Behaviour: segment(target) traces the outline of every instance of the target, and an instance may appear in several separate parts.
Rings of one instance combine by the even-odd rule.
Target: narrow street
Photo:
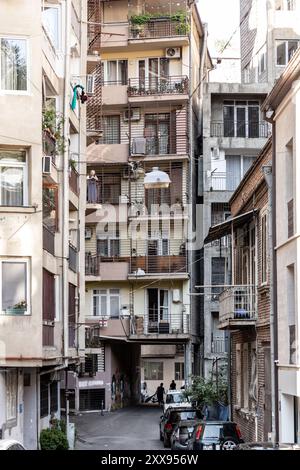
[[[72,418],[76,425],[76,432],[77,436],[75,450],[159,450],[163,449],[163,444],[159,439],[159,419],[161,415],[161,410],[157,408],[133,407],[135,408],[128,408],[113,412],[106,413],[102,417],[100,413],[89,413],[80,415]]]

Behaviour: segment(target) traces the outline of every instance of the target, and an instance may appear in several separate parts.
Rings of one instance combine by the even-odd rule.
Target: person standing
[[[159,405],[161,406],[162,405],[163,407],[164,402],[164,398],[165,390],[163,386],[163,383],[161,383],[159,387],[158,387],[156,392]]]
[[[172,381],[169,388],[171,389],[169,390],[176,390],[176,384],[174,380],[172,380]]]

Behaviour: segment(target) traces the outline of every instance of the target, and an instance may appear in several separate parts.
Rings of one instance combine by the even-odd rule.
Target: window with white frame
[[[18,386],[18,375],[17,370],[6,371],[6,421],[17,420],[17,408]]]
[[[105,85],[127,85],[128,79],[128,60],[107,60],[102,62],[103,72],[104,81]]]
[[[50,5],[45,4],[42,11],[42,23],[45,30],[52,44],[56,50],[60,48],[60,29],[61,31],[60,24],[60,5]]]
[[[26,151],[20,150],[8,150],[0,149],[0,206],[26,206],[28,203],[27,199],[28,195],[27,164],[27,158]]]
[[[120,255],[120,240],[117,238],[101,238],[97,240],[97,254],[103,257],[119,257]]]
[[[144,361],[144,380],[163,380],[163,362],[152,362]]]
[[[27,79],[28,69],[27,40],[23,39],[6,37],[0,37],[1,45],[1,51],[0,74],[1,81],[0,82],[0,88],[2,91],[13,92],[26,92],[28,87]]]
[[[296,51],[300,44],[300,41],[296,39],[291,39],[289,40],[276,40],[276,62],[277,66],[286,66]]]
[[[113,318],[118,318],[120,313],[120,289],[98,289],[93,291],[93,316],[105,316]]]
[[[169,254],[169,241],[166,237],[161,239],[151,239],[147,241],[148,247],[148,255],[151,256],[168,256]]]
[[[29,264],[28,260],[20,259],[0,259],[0,314],[5,315],[24,315],[30,313],[29,298]]]

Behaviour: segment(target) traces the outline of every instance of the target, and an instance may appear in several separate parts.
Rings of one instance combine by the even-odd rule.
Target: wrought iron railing
[[[183,94],[188,94],[188,86],[189,82],[187,76],[178,76],[160,77],[155,76],[143,79],[139,78],[133,78],[129,79],[128,94],[129,97],[140,96],[144,96],[174,94],[174,95]]]
[[[149,308],[144,315],[135,315],[131,316],[130,329],[132,335],[168,335],[189,334],[191,330],[190,327],[190,315],[183,311],[179,312],[174,312],[167,310]]]
[[[183,23],[179,21],[173,21],[169,19],[158,18],[154,18],[143,24],[139,25],[132,23],[130,24],[129,35],[129,39],[139,39],[158,38],[178,36],[187,36],[189,29],[187,23]]]
[[[100,264],[103,263],[114,263],[129,262],[129,257],[119,256],[112,256],[92,255],[87,253],[85,256],[85,274],[88,276],[99,276],[100,274]]]
[[[220,137],[251,138],[268,138],[270,135],[270,129],[268,123],[263,121],[262,122],[256,121],[250,122],[244,121],[240,121],[226,120],[224,121],[211,121],[211,137]]]
[[[131,257],[130,273],[139,275],[142,272],[153,274],[163,273],[168,274],[187,273],[187,254],[183,255],[174,255],[160,256],[156,255],[136,256]]]
[[[219,296],[219,321],[222,323],[231,320],[240,320],[246,322],[250,320],[257,320],[257,287],[250,285],[241,285],[239,286],[233,286],[223,291]]]

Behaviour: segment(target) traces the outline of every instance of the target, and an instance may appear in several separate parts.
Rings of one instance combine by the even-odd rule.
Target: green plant
[[[43,131],[48,132],[55,141],[55,154],[63,153],[65,149],[65,139],[63,133],[64,120],[61,114],[56,112],[56,110],[52,107],[47,107],[43,110],[42,117],[42,127]]]
[[[214,378],[208,379],[196,376],[198,377],[192,377],[192,385],[184,392],[186,396],[189,396],[192,401],[196,403],[199,408],[201,408],[205,405],[209,406],[215,404],[216,402],[220,402],[224,404],[228,404],[227,391],[227,385],[224,381],[219,379],[218,383],[212,379]]]
[[[175,13],[170,15],[170,14],[157,13],[153,14],[147,13],[136,15],[131,16],[130,20],[132,24],[137,25],[143,25],[149,21],[162,18],[163,19],[167,19],[176,22],[185,23],[187,18],[187,13],[184,11],[178,11]]]
[[[58,427],[53,427],[49,429],[45,429],[41,431],[40,436],[40,444],[41,450],[68,450],[69,446],[67,438],[65,433],[61,430],[60,426],[56,426]]]

